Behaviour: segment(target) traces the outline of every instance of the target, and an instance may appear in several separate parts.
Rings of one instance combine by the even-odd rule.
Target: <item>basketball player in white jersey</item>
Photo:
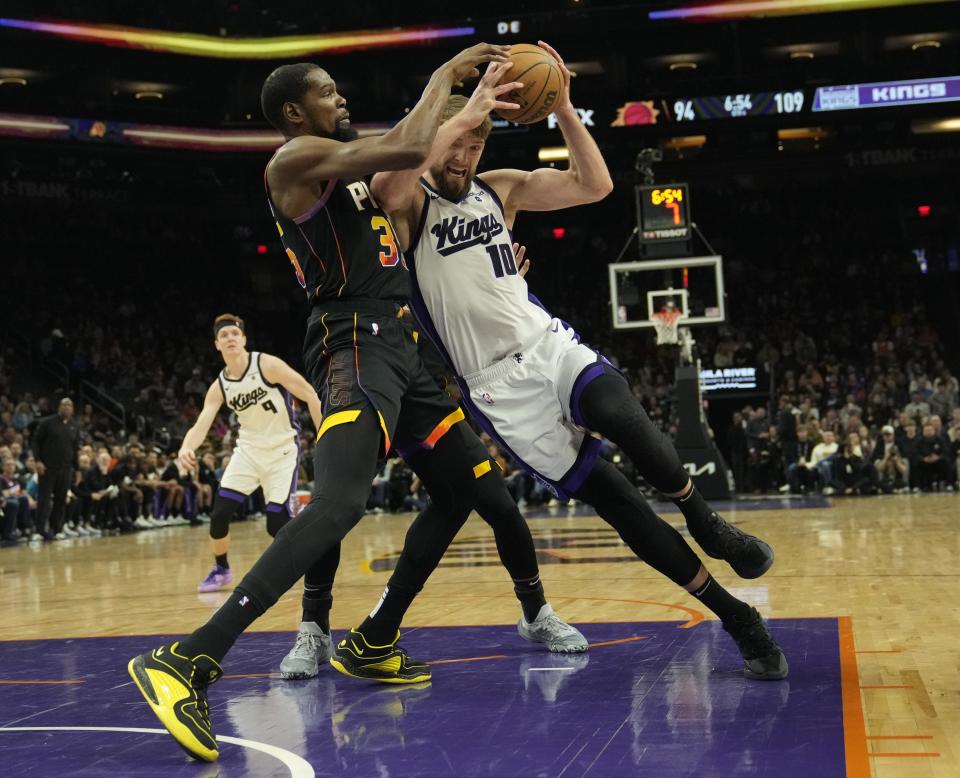
[[[214,343],[226,366],[207,390],[201,414],[185,436],[178,457],[182,466],[192,471],[197,467],[196,450],[204,441],[223,403],[237,414],[240,424],[238,439],[216,495],[210,523],[210,536],[215,565],[198,587],[199,592],[213,592],[228,586],[233,579],[228,560],[230,520],[237,509],[258,487],[262,487],[267,513],[267,531],[272,538],[290,518],[299,462],[299,423],[293,410],[291,395],[307,404],[314,425],[319,430],[322,414],[319,398],[309,383],[279,358],[266,354],[247,351],[243,320],[232,314],[222,314],[214,320]]]
[[[639,557],[692,594],[718,616],[739,647],[747,677],[773,681],[787,676],[787,661],[756,610],[729,594],[709,573],[680,534],[655,514],[639,493],[617,469],[597,456],[600,443],[590,432],[600,433],[626,451],[645,480],[679,504],[691,533],[708,555],[727,560],[742,577],[757,578],[771,566],[774,556],[768,544],[729,525],[703,501],[673,447],[652,424],[621,373],[599,354],[581,343],[569,324],[552,317],[529,292],[518,270],[510,233],[519,210],[547,211],[598,201],[612,191],[612,182],[599,149],[579,119],[569,97],[570,74],[557,52],[541,42],[564,73],[566,87],[554,110],[569,151],[570,169],[496,170],[475,175],[491,124],[489,118],[505,65],[491,64],[470,100],[453,96],[426,163],[418,170],[377,173],[370,189],[392,220],[412,276],[411,304],[422,330],[428,334],[458,378],[464,407],[501,447],[557,495],[570,495],[593,506]]]

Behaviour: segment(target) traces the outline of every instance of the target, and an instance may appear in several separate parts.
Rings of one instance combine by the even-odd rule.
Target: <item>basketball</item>
[[[500,83],[515,81],[525,84],[521,90],[507,93],[502,99],[519,104],[520,108],[513,110],[498,110],[497,114],[507,120],[522,124],[531,124],[545,119],[552,111],[562,96],[564,85],[563,74],[556,60],[547,52],[538,46],[529,44],[516,44],[511,46],[509,54],[512,66],[505,73]]]

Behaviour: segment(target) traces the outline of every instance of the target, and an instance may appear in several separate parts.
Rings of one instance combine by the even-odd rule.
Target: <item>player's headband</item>
[[[229,319],[225,319],[217,322],[214,327],[214,334],[215,339],[219,333],[219,331],[225,327],[238,327],[243,333],[244,331],[243,323],[239,320]]]

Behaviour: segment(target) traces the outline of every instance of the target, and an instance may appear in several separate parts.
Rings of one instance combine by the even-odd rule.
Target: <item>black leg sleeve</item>
[[[640,475],[653,487],[664,494],[675,494],[685,487],[689,478],[673,445],[650,420],[639,401],[632,393],[626,380],[621,375],[605,374],[589,383],[581,398],[579,410],[588,428],[601,434],[621,448],[630,458]]]
[[[287,523],[238,585],[233,594],[208,622],[183,642],[186,651],[206,654],[219,661],[239,635],[260,615],[268,609],[316,562],[333,549],[362,516],[376,470],[381,441],[381,432],[377,415],[367,407],[354,422],[331,427],[319,442],[314,453],[315,473],[314,491],[311,501],[295,520]]]
[[[695,578],[701,566],[700,560],[677,530],[657,515],[636,488],[632,486],[622,473],[611,464],[600,459],[575,497],[593,506],[604,520],[613,527],[638,557],[679,585],[684,587]]]
[[[535,614],[544,601],[534,546],[530,532],[508,490],[498,466],[490,458],[481,441],[466,424],[456,424],[437,444],[433,450],[421,452],[409,460],[409,464],[423,482],[431,497],[431,503],[415,520],[408,530],[401,555],[378,607],[359,628],[369,640],[392,640],[407,609],[432,573],[474,507],[493,529],[500,559],[514,580],[515,590],[521,585],[524,597],[531,600],[531,610]]]

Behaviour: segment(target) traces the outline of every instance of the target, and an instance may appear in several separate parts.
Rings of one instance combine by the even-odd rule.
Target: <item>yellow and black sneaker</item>
[[[212,732],[206,688],[221,677],[222,671],[217,662],[202,654],[191,659],[177,652],[181,644],[174,642],[133,658],[128,664],[128,672],[155,714],[181,747],[194,759],[211,762],[219,758],[218,746]]]
[[[399,631],[391,643],[384,646],[371,646],[359,631],[351,630],[339,643],[329,663],[341,673],[352,677],[396,684],[410,684],[423,682],[431,680],[431,671],[427,664],[410,659],[404,650],[396,645],[400,635]]]

